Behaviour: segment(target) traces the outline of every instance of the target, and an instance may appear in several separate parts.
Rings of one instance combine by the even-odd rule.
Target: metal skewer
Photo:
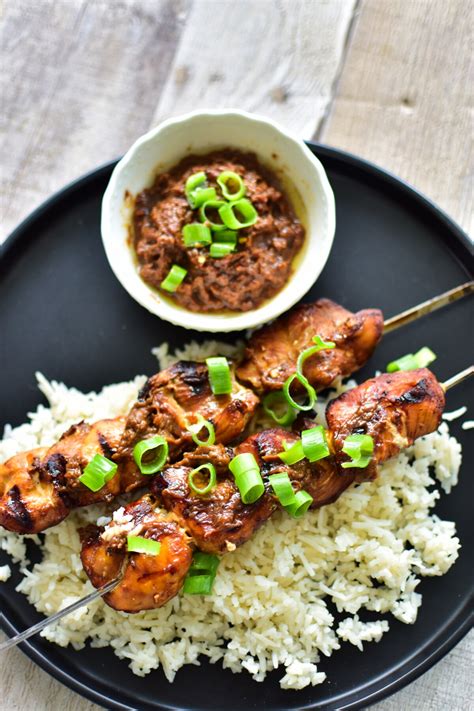
[[[40,632],[48,626],[56,622],[65,616],[90,603],[101,597],[105,594],[112,591],[118,584],[122,578],[122,574],[105,585],[97,589],[88,595],[75,602],[51,616],[46,618],[24,631],[1,643],[0,646],[0,652],[5,651],[24,641],[30,637]]]
[[[474,281],[470,281],[441,294],[388,319],[384,323],[384,328],[383,333],[386,334],[412,322],[423,316],[433,312],[445,306],[474,292]]]
[[[11,648],[19,643],[40,632],[48,626],[56,622],[65,616],[103,596],[105,594],[112,591],[120,582],[123,576],[123,571],[119,576],[105,585],[53,615],[45,619],[21,633],[20,633],[0,644],[0,652]],[[474,365],[473,365],[453,376],[440,385],[446,391],[457,385],[474,375]]]

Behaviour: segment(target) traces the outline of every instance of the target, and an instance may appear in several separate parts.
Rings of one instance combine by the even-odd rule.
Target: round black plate
[[[2,415],[6,423],[20,424],[41,399],[33,379],[36,370],[86,391],[157,369],[150,348],[166,340],[175,347],[193,338],[204,340],[206,334],[189,332],[159,320],[137,305],[117,282],[106,262],[99,231],[100,202],[114,165],[107,165],[64,189],[32,214],[9,238],[0,267],[0,310]],[[363,654],[349,645],[320,663],[329,678],[325,684],[298,692],[281,692],[278,683],[281,672],[271,674],[263,684],[256,683],[245,673],[235,675],[217,665],[183,668],[171,686],[159,671],[139,679],[109,650],[85,649],[78,652],[57,647],[37,637],[22,645],[23,652],[66,685],[110,709],[228,709],[359,708],[400,688],[441,658],[469,628],[470,552],[472,548],[472,475],[474,469],[472,435],[455,422],[452,429],[464,444],[464,460],[460,483],[449,497],[443,496],[436,510],[442,517],[455,520],[463,546],[460,557],[446,577],[424,580],[420,586],[424,601],[416,624],[408,627],[390,618],[390,631],[379,644],[368,644]],[[395,178],[365,162],[327,147],[310,145],[325,166],[335,193],[337,206],[337,231],[333,251],[320,279],[305,299],[328,296],[354,310],[371,306],[381,307],[388,316],[469,279],[469,240],[454,223],[427,200]],[[394,357],[428,344],[440,355],[433,368],[441,380],[470,365],[469,336],[472,332],[472,303],[464,300],[387,337],[359,378],[370,375]],[[2,626],[10,635],[42,618],[14,589],[20,577],[16,571],[8,583],[0,587]],[[471,381],[448,394],[448,411],[470,402],[474,385]]]

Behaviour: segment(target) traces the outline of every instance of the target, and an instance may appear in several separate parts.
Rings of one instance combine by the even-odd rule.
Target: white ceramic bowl
[[[164,122],[137,140],[115,168],[103,198],[101,222],[102,239],[109,262],[117,278],[133,298],[151,312],[172,323],[187,328],[205,331],[222,332],[252,328],[272,320],[297,302],[312,286],[321,272],[329,255],[335,231],[335,209],[333,193],[322,165],[301,140],[292,136],[271,120],[236,110],[210,110],[190,113]],[[134,255],[128,243],[129,229],[134,202],[126,194],[135,195],[152,184],[156,174],[167,170],[191,153],[201,154],[226,147],[255,152],[261,162],[278,176],[306,230],[306,237],[302,250],[295,260],[291,277],[283,289],[269,301],[252,311],[220,314],[196,313],[188,311],[146,284],[139,275]]]

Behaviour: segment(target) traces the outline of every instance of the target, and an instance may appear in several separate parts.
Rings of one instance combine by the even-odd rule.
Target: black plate
[[[193,338],[204,339],[206,334],[189,332],[159,320],[137,305],[117,282],[106,262],[99,233],[100,202],[114,165],[107,165],[64,189],[35,211],[9,238],[1,264],[0,303],[2,417],[13,425],[20,424],[41,399],[35,385],[35,370],[86,391],[157,369],[149,349],[167,339],[175,347]],[[63,683],[109,709],[222,709],[359,708],[395,691],[430,667],[462,637],[469,627],[470,552],[472,548],[472,503],[473,439],[455,422],[451,428],[464,444],[464,463],[460,483],[449,497],[443,496],[436,510],[442,517],[455,520],[463,546],[459,559],[448,574],[438,579],[424,579],[419,588],[425,598],[416,624],[408,627],[390,618],[390,631],[379,644],[368,644],[363,654],[349,644],[319,665],[329,675],[326,684],[298,692],[282,692],[278,685],[279,671],[259,685],[245,673],[235,675],[219,666],[185,667],[171,686],[159,671],[139,679],[109,650],[86,649],[77,652],[34,638],[21,646],[27,655]],[[310,145],[327,170],[337,201],[337,232],[333,251],[325,269],[306,300],[326,295],[354,310],[369,306],[380,306],[388,316],[469,279],[470,256],[468,239],[457,226],[426,199],[389,174],[357,158],[325,147]],[[466,299],[387,337],[359,377],[371,375],[394,357],[428,344],[440,355],[433,368],[442,381],[473,361],[469,346],[472,306]],[[10,635],[42,618],[14,589],[20,577],[16,571],[8,583],[0,587],[3,627]],[[448,394],[449,411],[469,402],[474,385],[473,381]]]

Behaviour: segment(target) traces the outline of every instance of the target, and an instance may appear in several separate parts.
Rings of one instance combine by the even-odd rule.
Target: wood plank
[[[473,142],[472,119],[473,56],[472,47],[472,4],[463,0],[436,2],[424,0],[363,0],[347,59],[339,84],[337,96],[328,119],[317,136],[323,141],[361,155],[398,174],[430,197],[458,221],[468,232],[473,226],[473,185],[472,168]]]
[[[0,90],[3,108],[3,127],[0,138],[2,232],[4,236],[43,199],[72,179],[121,153],[148,127],[156,106],[157,97],[167,77],[189,0],[129,0],[125,2],[88,2],[84,0],[43,0],[39,2],[21,0],[5,4],[0,39],[2,68]]]
[[[329,106],[356,0],[285,0],[276,4],[271,0],[219,0],[199,0],[191,9],[174,62],[170,78],[160,99],[154,118],[154,122],[195,109],[235,107],[263,114],[278,121],[301,136],[308,137],[312,135]]]

